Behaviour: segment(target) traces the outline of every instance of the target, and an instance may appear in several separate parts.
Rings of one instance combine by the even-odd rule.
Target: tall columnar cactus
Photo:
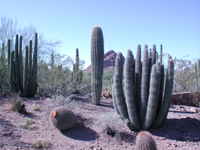
[[[29,97],[33,97],[36,92],[37,82],[36,84],[37,76],[37,32],[35,35],[35,42],[33,60],[33,64],[32,61],[32,41],[30,41],[29,53],[28,50],[28,46],[26,46],[25,58],[25,62],[24,71],[23,73],[22,54],[22,36],[20,36],[20,43],[18,40],[18,35],[16,35],[15,50],[16,51],[11,52],[10,67],[10,80],[11,92],[21,92],[21,95],[24,96]]]
[[[9,38],[7,46],[8,48],[8,68],[10,68],[10,61],[11,49],[10,51],[11,47],[10,39]],[[9,71],[10,71],[10,70],[9,69]]]
[[[136,140],[136,145],[138,150],[157,150],[156,144],[152,136],[149,132],[145,131],[142,131],[137,135]]]
[[[104,42],[102,29],[98,26],[94,26],[92,31],[91,38],[91,63],[92,69],[91,73],[92,77],[92,81],[91,85],[93,94],[93,103],[97,105],[101,104],[100,103],[100,100],[102,88],[102,81],[103,69],[104,51]]]
[[[141,64],[141,47],[142,46],[138,45],[137,56],[135,62],[133,56],[132,51],[128,50],[127,55],[125,62],[124,69],[124,91],[122,87],[123,69],[122,55],[119,51],[116,58],[115,71],[113,83],[113,89],[114,105],[117,112],[126,123],[131,130],[135,130],[148,129],[151,127],[156,128],[162,124],[166,118],[169,108],[170,98],[172,90],[174,70],[174,65],[170,55],[168,58],[168,63],[165,81],[164,80],[164,66],[158,60],[154,65],[152,59],[156,59],[151,56],[156,54],[156,52],[149,52],[146,44],[143,51],[143,60]]]
[[[76,72],[79,72],[79,51],[77,47],[76,52]]]

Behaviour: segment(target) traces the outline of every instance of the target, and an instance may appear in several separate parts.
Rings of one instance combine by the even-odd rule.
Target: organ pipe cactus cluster
[[[37,84],[36,82],[37,78],[37,51],[38,43],[37,32],[35,35],[34,51],[33,58],[32,60],[32,41],[30,41],[29,48],[26,45],[25,56],[25,62],[24,71],[23,73],[22,54],[22,36],[20,36],[20,41],[19,43],[19,38],[17,34],[16,36],[15,49],[16,50],[11,52],[10,69],[10,80],[11,92],[21,92],[22,96],[29,97],[33,97],[36,92]],[[8,46],[8,53],[10,50],[10,46]],[[33,63],[32,61],[33,59]]]
[[[102,29],[98,26],[94,26],[92,31],[91,38],[91,65],[92,67],[91,72],[92,80],[91,84],[92,90],[93,96],[92,94],[93,99],[93,103],[97,105],[101,104],[100,103],[100,100],[102,88],[102,81],[103,69],[104,51],[104,42]]]
[[[124,69],[124,91],[123,88],[123,66],[122,53],[120,52],[117,54],[115,67],[115,71],[113,85],[113,91],[114,105],[117,112],[126,123],[127,126],[132,130],[139,130],[143,129],[156,128],[162,124],[166,118],[169,109],[170,99],[171,94],[172,90],[174,70],[174,64],[172,59],[170,55],[168,57],[168,63],[165,76],[165,82],[164,79],[164,66],[158,60],[156,63],[156,50],[154,44],[152,51],[148,51],[147,45],[146,44],[143,51],[142,62],[141,59],[141,47],[142,46],[138,45],[136,57],[135,61],[132,51],[128,50],[127,55],[125,62]]]

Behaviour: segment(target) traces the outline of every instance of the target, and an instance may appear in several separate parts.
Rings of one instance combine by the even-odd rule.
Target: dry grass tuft
[[[18,124],[19,127],[29,130],[35,130],[39,128],[37,126],[31,118],[26,118],[23,123]]]
[[[44,148],[48,148],[50,145],[49,139],[48,141],[46,138],[37,138],[39,139],[35,139],[32,143],[32,148],[39,149]]]
[[[42,106],[38,104],[33,104],[33,109],[36,111],[41,111],[41,108]]]

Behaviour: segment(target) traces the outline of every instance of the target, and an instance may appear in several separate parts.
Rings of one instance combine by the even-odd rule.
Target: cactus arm
[[[24,77],[24,94],[27,98],[28,94],[28,46],[26,46],[25,59],[25,64]]]
[[[32,79],[30,83],[29,93],[29,97],[33,97],[36,92],[36,90],[37,82],[36,84],[37,78],[37,49],[38,45],[37,36],[37,32],[35,35],[34,53],[33,58],[33,65],[32,69],[33,67],[32,72]]]
[[[15,91],[14,80],[15,79],[14,76],[14,71],[15,67],[14,69],[15,62],[14,61],[15,51],[12,51],[11,53],[10,66],[10,86],[11,92],[14,92]]]
[[[156,47],[157,46],[153,45],[152,50],[152,63],[155,64],[156,62]]]
[[[157,102],[158,96],[157,92],[158,77],[156,64],[154,64],[152,68],[152,70],[150,82],[150,88],[149,97],[148,101],[146,114],[145,117],[143,124],[143,128],[146,129],[148,129],[153,122],[155,118],[157,110]]]
[[[131,51],[129,50],[128,49],[127,56],[125,62],[125,89],[126,101],[128,114],[131,122],[137,129],[141,129],[141,127],[138,116],[137,112],[138,113],[136,105],[135,98],[134,93],[135,95],[135,85],[134,81],[135,77],[135,70],[134,72],[135,67],[133,55]]]
[[[28,70],[28,78],[29,84],[31,83],[30,82],[32,78],[32,40],[30,40],[29,43],[29,57],[28,62],[29,60],[28,65],[29,65]],[[29,85],[29,86],[30,86],[30,85]]]
[[[168,58],[168,66],[167,70],[165,86],[164,90],[163,101],[159,110],[158,116],[156,118],[153,124],[152,125],[153,128],[155,128],[161,125],[165,119],[166,119],[169,108],[171,94],[173,86],[173,82],[174,70],[174,65],[173,61],[169,56]]]
[[[157,109],[158,107],[157,111],[157,115],[156,116],[158,115],[160,106],[161,106],[163,94],[164,80],[164,67],[165,66],[161,65],[160,76],[160,91],[158,97],[158,105]]]
[[[114,83],[113,83],[112,87],[113,91],[112,89],[113,102],[113,105],[118,115],[120,115],[120,113],[117,106],[116,101],[116,99],[114,91]]]
[[[19,57],[18,52],[18,33],[16,36],[15,51],[15,76],[16,88],[16,92],[19,92],[20,88],[20,81],[19,66],[19,59],[18,55]]]
[[[123,119],[124,120],[129,119],[126,105],[123,93],[122,86],[122,69],[123,71],[122,64],[123,64],[122,53],[120,52],[118,52],[116,58],[115,67],[114,82],[113,80],[114,84],[114,88],[113,88],[116,100],[116,104],[121,116]]]
[[[136,104],[137,108],[140,108],[141,94],[141,74],[142,70],[141,67],[142,69],[141,62],[141,47],[139,44],[137,47],[136,61],[135,64],[135,76],[136,92]]]
[[[162,43],[160,46],[160,62],[162,66]]]
[[[147,105],[148,99],[148,95],[149,91],[148,86],[149,81],[148,80],[148,52],[147,45],[145,45],[145,47],[143,51],[143,55],[142,70],[142,76],[141,91],[141,96],[140,111],[140,122],[143,122],[145,117]]]
[[[100,27],[95,25],[92,31],[91,40],[91,63],[92,69],[91,73],[92,79],[91,85],[93,94],[93,103],[97,105],[101,104],[100,103],[100,100],[102,88],[102,81],[103,69],[104,51],[104,44],[103,33]]]
[[[79,70],[79,51],[77,47],[76,52],[76,71],[78,74]]]
[[[9,38],[8,43],[8,68],[10,69],[10,60],[11,62],[10,57],[11,53],[10,46],[11,48],[10,40]],[[9,71],[10,71],[11,70],[9,70]]]
[[[22,56],[22,36],[20,36],[19,45],[19,73],[20,77],[19,75],[20,79],[20,85],[21,93],[23,93],[23,69]]]

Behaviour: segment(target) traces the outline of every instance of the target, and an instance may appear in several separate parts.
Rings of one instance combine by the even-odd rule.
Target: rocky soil
[[[16,150],[20,149],[27,150],[33,149],[30,144],[37,138],[45,138],[51,142],[50,146],[46,149],[59,150],[121,150],[128,149],[126,150],[136,149],[135,140],[138,132],[132,132],[125,126],[124,122],[119,119],[115,122],[110,124],[109,120],[107,120],[110,126],[117,126],[118,134],[114,137],[105,134],[105,123],[100,123],[102,120],[102,115],[114,116],[116,113],[113,107],[112,99],[101,98],[101,106],[92,105],[92,98],[85,96],[76,96],[64,100],[52,99],[23,99],[23,103],[26,105],[26,109],[29,113],[25,115],[16,113],[18,112],[8,110],[6,100],[10,99],[5,97],[0,99],[0,149],[5,150]],[[166,122],[159,129],[151,129],[148,131],[152,134],[157,146],[159,150],[200,150],[200,113],[196,113],[197,107],[178,105],[171,105]],[[52,125],[49,119],[49,113],[54,107],[60,105],[64,105],[74,112],[78,116],[77,124],[70,130],[63,132],[61,132]],[[18,125],[23,122],[25,118],[32,118],[38,128],[38,129],[30,131],[20,127]],[[34,104],[38,104],[42,106],[40,111],[34,111]]]

